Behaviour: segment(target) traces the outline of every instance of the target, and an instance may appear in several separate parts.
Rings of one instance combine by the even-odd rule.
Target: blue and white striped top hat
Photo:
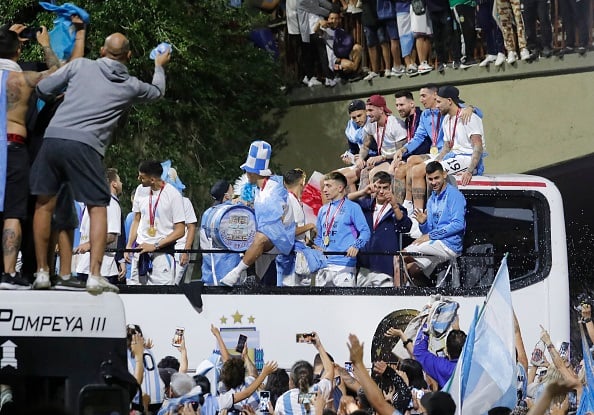
[[[268,169],[269,165],[272,149],[270,144],[264,141],[259,140],[251,143],[247,159],[246,161],[240,168],[247,172],[257,174],[261,176],[271,176],[272,172]]]

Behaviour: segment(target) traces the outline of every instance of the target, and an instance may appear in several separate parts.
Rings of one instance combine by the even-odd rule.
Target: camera
[[[37,33],[42,31],[43,30],[39,27],[27,27],[19,33],[19,37],[25,39],[35,39],[37,35]]]

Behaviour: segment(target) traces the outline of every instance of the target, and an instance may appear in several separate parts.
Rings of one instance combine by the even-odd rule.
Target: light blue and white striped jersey
[[[277,415],[316,415],[315,409],[312,405],[308,414],[304,405],[298,402],[300,393],[298,388],[295,388],[288,391],[279,397],[276,403],[274,414]],[[321,393],[323,397],[327,400],[333,387],[332,382],[324,377],[316,384],[310,387],[309,392],[314,392]]]
[[[150,349],[145,349],[143,354],[144,370],[143,382],[141,386],[142,392],[144,394],[148,394],[151,398],[150,404],[162,403],[164,399],[164,390],[165,388],[163,382],[160,377],[156,361]],[[127,350],[128,360],[128,369],[131,374],[135,374],[136,361],[132,355],[130,349]],[[132,402],[139,404],[139,397],[137,394]]]

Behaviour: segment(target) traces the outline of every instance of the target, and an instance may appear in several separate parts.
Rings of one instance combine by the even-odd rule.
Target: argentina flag
[[[0,212],[3,212],[4,208],[5,190],[7,170],[7,96],[6,87],[9,71],[5,70],[0,70]]]
[[[507,258],[504,258],[482,308],[479,312],[475,311],[475,317],[470,328],[465,345],[452,377],[446,385],[443,390],[450,393],[456,404],[456,415],[484,415],[492,408],[501,406],[513,409],[516,404],[516,370],[513,315]]]

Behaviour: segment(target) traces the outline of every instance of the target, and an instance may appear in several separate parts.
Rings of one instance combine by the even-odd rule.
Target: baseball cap
[[[225,180],[219,180],[212,186],[210,190],[210,194],[213,199],[218,202],[222,202],[224,198],[224,196],[228,190],[229,188],[229,183]]]
[[[354,111],[361,110],[365,110],[366,108],[365,102],[361,100],[354,100],[350,102],[348,106],[348,112],[349,114],[353,112]]]
[[[426,410],[427,415],[454,415],[456,410],[456,405],[452,398],[450,394],[441,391],[425,393],[421,399],[421,403]]]
[[[389,115],[393,112],[388,108],[386,103],[385,98],[380,95],[372,95],[372,96],[368,98],[366,104],[382,108],[384,112]]]
[[[456,104],[464,103],[464,101],[459,98],[459,92],[458,88],[455,87],[450,85],[446,85],[439,88],[437,94],[439,97],[452,99]]]

